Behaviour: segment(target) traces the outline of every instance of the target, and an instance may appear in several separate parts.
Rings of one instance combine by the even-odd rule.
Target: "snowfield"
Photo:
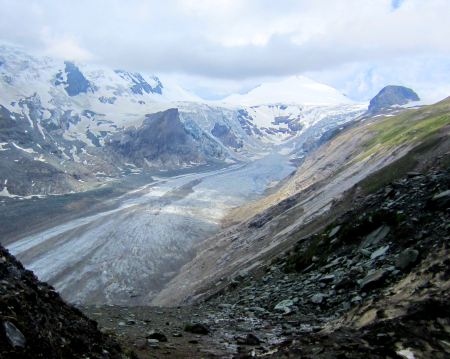
[[[236,164],[224,169],[203,173],[188,174],[174,177],[162,178],[120,198],[120,204],[118,208],[68,222],[13,243],[7,248],[42,280],[49,282],[70,302],[139,305],[148,303],[195,253],[194,245],[219,231],[221,219],[230,208],[261,196],[267,187],[287,176],[294,169],[286,156],[274,153],[248,164]]]

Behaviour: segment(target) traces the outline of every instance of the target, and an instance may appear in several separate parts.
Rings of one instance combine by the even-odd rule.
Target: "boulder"
[[[401,270],[405,270],[409,268],[416,263],[417,259],[418,259],[419,253],[418,251],[414,249],[409,248],[400,253],[395,262],[395,266]]]

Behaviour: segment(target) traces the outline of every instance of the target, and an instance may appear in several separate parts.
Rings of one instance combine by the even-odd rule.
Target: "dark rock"
[[[201,323],[190,323],[192,324],[188,324],[184,327],[184,331],[196,334],[206,335],[210,332],[209,328],[205,325]]]
[[[321,304],[323,301],[325,296],[321,293],[318,293],[314,294],[311,298],[311,302],[315,304]]]
[[[398,257],[395,262],[395,266],[401,270],[405,270],[409,268],[414,264],[415,264],[418,258],[419,254],[418,250],[407,248],[409,249],[404,250]]]
[[[329,283],[334,281],[335,279],[335,275],[331,274],[330,275],[326,275],[320,278],[319,281],[325,283]]]
[[[366,248],[376,244],[383,240],[389,233],[390,231],[390,227],[385,225],[382,225],[365,237],[365,238],[362,242],[360,248]]]
[[[3,322],[3,328],[5,332],[5,334],[11,346],[20,348],[24,348],[26,344],[26,340],[24,336],[20,330],[12,323],[8,321],[4,321],[6,322]]]
[[[345,289],[349,289],[355,287],[356,283],[352,278],[344,277],[336,283],[335,288],[336,290]]]
[[[150,333],[145,337],[148,339],[156,339],[160,342],[167,342],[167,338],[163,333],[155,331],[154,331]]]
[[[89,319],[78,309],[64,302],[51,286],[38,281],[32,272],[25,270],[21,264],[0,245],[0,310],[1,314],[0,329],[0,358],[79,358],[88,357],[92,359],[117,358],[123,358],[123,354],[119,345],[110,337],[99,330],[95,321]]]
[[[385,281],[387,277],[389,272],[383,269],[380,269],[368,275],[363,279],[361,280],[360,285],[361,290],[369,290],[377,287],[381,285]]]
[[[446,208],[450,206],[450,190],[445,190],[447,191],[444,191],[434,195],[431,199],[431,207],[435,208],[440,209]]]
[[[237,344],[240,345],[246,345],[255,346],[260,344],[261,342],[261,340],[255,335],[251,333],[250,333],[244,338],[238,338],[237,340]]]

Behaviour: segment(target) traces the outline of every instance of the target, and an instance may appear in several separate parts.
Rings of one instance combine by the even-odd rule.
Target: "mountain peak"
[[[398,106],[404,105],[410,102],[416,101],[420,101],[419,96],[411,89],[403,86],[393,85],[388,85],[383,88],[375,97],[371,99],[368,109],[370,113],[375,113],[393,106],[400,105]]]
[[[352,102],[337,90],[327,85],[315,81],[307,77],[300,75],[296,75],[277,82],[269,82],[263,83],[245,94],[239,95],[232,95],[224,99],[223,102],[235,104],[255,105],[279,103],[291,103],[309,105],[333,105]]]

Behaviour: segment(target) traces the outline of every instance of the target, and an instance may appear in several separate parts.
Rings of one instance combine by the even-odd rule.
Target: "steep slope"
[[[39,282],[32,272],[25,270],[21,264],[4,249],[0,245],[0,357],[6,358],[126,358],[118,344],[113,341],[110,337],[100,332],[97,327],[97,323],[89,319],[77,309],[66,304],[55,291],[52,287],[45,283]]]
[[[208,295],[204,291],[210,289],[213,282],[217,284],[212,291],[220,289],[224,285],[241,271],[245,272],[258,267],[261,261],[306,234],[322,226],[322,214],[342,211],[345,207],[336,206],[342,195],[364,179],[366,188],[373,189],[394,178],[405,171],[412,170],[421,163],[426,164],[429,152],[434,155],[446,153],[449,149],[450,100],[445,100],[435,105],[408,111],[396,117],[366,119],[344,131],[322,146],[305,160],[291,179],[277,192],[262,200],[236,211],[230,221],[244,222],[226,229],[198,249],[198,254],[154,301],[155,304],[189,302]],[[383,168],[390,169],[381,176],[374,175],[373,181],[370,176]]]
[[[404,173],[409,168],[403,168],[393,175],[392,170],[400,166],[398,162],[383,168],[346,193],[322,219],[322,225],[307,226],[302,234],[294,233],[294,245],[286,250],[276,250],[271,261],[262,261],[252,271],[241,271],[227,286],[222,286],[220,281],[212,283],[213,294],[190,306],[168,308],[152,307],[127,308],[106,306],[83,308],[99,320],[101,326],[117,329],[124,345],[138,348],[137,355],[145,359],[157,348],[161,358],[205,357],[338,358],[447,358],[450,353],[448,345],[450,317],[448,306],[450,285],[448,213],[450,204],[450,140],[447,132],[422,143],[400,161],[412,162],[415,157],[423,161],[417,171]],[[151,346],[141,345],[149,321],[161,341],[153,342]],[[134,325],[120,325],[129,315],[136,319]],[[194,326],[201,330],[202,336],[189,333]],[[379,185],[376,191],[367,187],[374,180]],[[242,232],[235,242],[245,239]]]

